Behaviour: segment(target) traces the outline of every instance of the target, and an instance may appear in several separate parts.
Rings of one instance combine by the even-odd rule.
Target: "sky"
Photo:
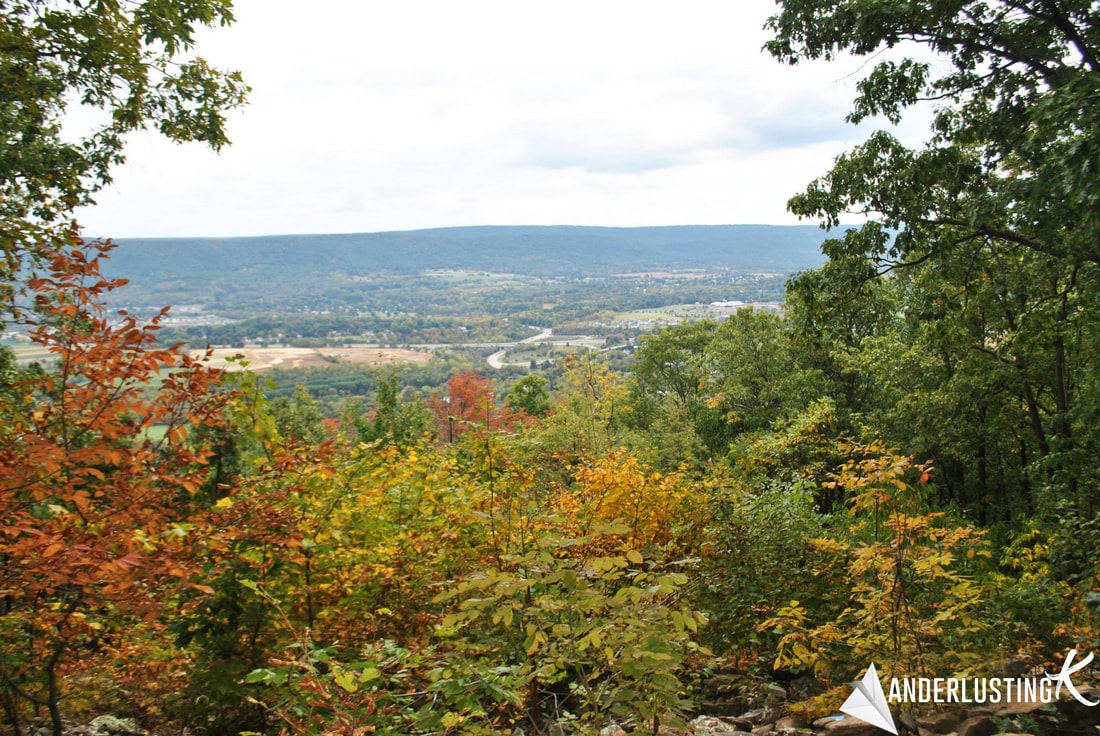
[[[252,89],[247,106],[229,117],[230,146],[216,154],[199,144],[176,145],[151,134],[132,135],[113,184],[77,215],[88,234],[115,237],[219,236],[364,232],[470,225],[572,225],[795,224],[785,201],[827,170],[836,156],[865,138],[871,127],[844,123],[864,62],[852,59],[789,68],[762,51],[765,19],[775,11],[773,0],[561,0],[541,4],[523,0],[316,0],[308,4],[286,0],[236,0],[236,24],[200,33],[194,51],[218,67],[239,69]]]

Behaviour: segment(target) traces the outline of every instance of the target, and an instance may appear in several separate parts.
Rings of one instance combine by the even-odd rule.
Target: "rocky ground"
[[[659,736],[878,736],[889,733],[865,722],[840,714],[820,718],[811,723],[792,713],[800,709],[791,706],[821,691],[821,687],[808,678],[796,680],[784,685],[754,682],[736,673],[714,675],[704,685],[703,714],[696,717],[683,728],[660,726]],[[993,708],[955,707],[924,714],[892,709],[899,736],[1076,736],[1100,733],[1100,706],[1088,707],[1069,697],[1053,703],[1014,703]],[[88,724],[67,730],[66,736],[151,736],[134,721],[112,716],[100,716]],[[600,736],[622,736],[650,733],[649,729],[631,723],[609,725],[600,731]],[[1082,688],[1082,695],[1089,700],[1100,700],[1100,689]],[[49,729],[39,729],[30,736],[49,736]],[[511,736],[524,736],[518,728]]]
[[[791,706],[821,692],[821,687],[810,678],[799,678],[785,685],[752,683],[736,672],[712,676],[704,686],[704,714],[695,718],[684,728],[661,727],[659,736],[747,736],[773,734],[777,736],[881,736],[889,733],[863,721],[839,713],[809,722],[791,713],[801,710]],[[1100,733],[1100,706],[1089,707],[1067,697],[1052,703],[1015,703],[994,707],[951,707],[923,714],[897,709],[891,709],[899,736],[1072,736]],[[602,730],[601,736],[624,736],[631,731],[628,725],[613,725]],[[1100,700],[1100,690],[1085,687],[1081,693],[1088,701]]]

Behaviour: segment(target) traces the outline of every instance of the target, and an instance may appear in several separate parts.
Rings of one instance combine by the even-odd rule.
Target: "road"
[[[514,347],[514,343],[488,356],[487,361],[491,368],[498,370],[504,367],[503,358],[510,347]],[[552,334],[552,328],[543,328],[540,333],[520,341],[515,344],[527,344],[539,342],[549,338]]]

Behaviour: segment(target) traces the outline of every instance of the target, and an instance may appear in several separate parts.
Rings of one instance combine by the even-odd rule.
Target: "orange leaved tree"
[[[165,586],[193,586],[188,558],[201,524],[194,495],[201,483],[206,452],[187,442],[190,428],[220,422],[219,374],[175,347],[157,348],[154,334],[167,309],[148,322],[125,313],[110,316],[101,301],[106,293],[123,283],[102,278],[98,261],[112,246],[100,243],[85,245],[73,230],[53,236],[42,248],[41,271],[28,275],[22,294],[30,304],[9,307],[13,324],[24,324],[45,358],[42,365],[18,366],[8,351],[0,361],[0,701],[5,719],[17,736],[28,711],[48,713],[54,735],[62,733],[61,698],[67,662],[91,656],[104,644],[123,637],[125,623],[159,613],[166,598]]]
[[[471,370],[451,376],[446,385],[446,395],[436,392],[429,398],[429,406],[435,421],[437,434],[443,441],[453,442],[471,429],[479,433],[511,429],[520,419],[510,407],[498,407],[493,393],[492,380]]]

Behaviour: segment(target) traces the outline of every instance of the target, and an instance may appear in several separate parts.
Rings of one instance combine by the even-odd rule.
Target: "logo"
[[[1090,664],[1095,657],[1092,652],[1076,663],[1077,649],[1072,649],[1067,654],[1059,673],[1030,678],[1020,677],[965,678],[943,677],[893,678],[890,683],[889,698],[885,694],[874,663],[870,664],[861,680],[852,683],[854,690],[841,707],[840,712],[897,735],[889,704],[951,704],[1052,703],[1061,696],[1063,686],[1073,698],[1083,705],[1091,707],[1100,705],[1100,701],[1089,701],[1075,686],[1072,677]]]
[[[841,712],[888,731],[896,736],[898,733],[888,706],[885,695],[874,664],[871,663],[862,679],[853,683],[854,691],[840,708]]]
[[[1087,666],[1093,659],[1095,655],[1091,652],[1074,667],[1072,664],[1077,652],[1073,648],[1067,655],[1062,668],[1058,675],[1046,675],[1047,680],[1056,683],[1055,690],[1055,698],[1060,697],[1062,685],[1065,685],[1071,695],[1079,702],[1087,706],[1096,706],[1100,701],[1093,702],[1086,700],[1076,688],[1071,680],[1070,676]]]

